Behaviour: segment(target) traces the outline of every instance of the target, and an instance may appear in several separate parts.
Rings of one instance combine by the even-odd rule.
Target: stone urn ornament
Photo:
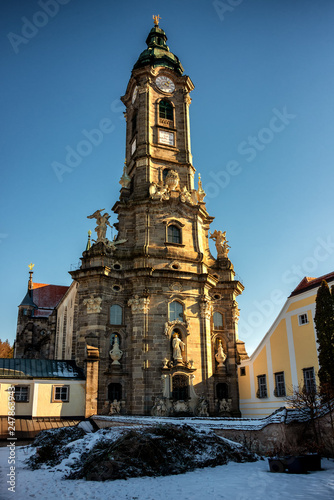
[[[224,363],[226,359],[226,356],[223,349],[222,344],[222,342],[219,338],[218,343],[218,349],[216,355],[215,353],[215,358],[218,364],[218,368],[222,368],[224,367]]]
[[[113,347],[109,352],[109,355],[112,360],[112,365],[120,365],[119,360],[122,358],[123,352],[124,351],[120,350],[118,336],[115,336]]]
[[[172,191],[177,189],[179,185],[179,177],[178,173],[174,170],[169,170],[169,171],[165,179],[165,184],[168,188],[168,190]]]

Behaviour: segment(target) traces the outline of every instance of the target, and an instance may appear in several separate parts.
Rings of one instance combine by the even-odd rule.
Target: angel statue
[[[226,238],[226,231],[223,231],[225,232],[215,230],[214,233],[210,233],[210,239],[213,239],[215,242],[215,244],[217,252],[217,257],[227,257],[230,247]]]
[[[106,209],[101,209],[96,211],[91,215],[86,218],[92,219],[96,218],[97,227],[96,225],[95,230],[97,234],[97,238],[96,242],[105,242],[106,240],[106,236],[107,226],[111,227],[109,220],[110,217],[108,213],[101,214],[103,213],[100,213]]]

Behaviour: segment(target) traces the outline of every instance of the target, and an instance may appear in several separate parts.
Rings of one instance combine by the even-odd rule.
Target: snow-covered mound
[[[29,460],[29,466],[33,468],[49,466],[63,469],[68,479],[82,479],[101,481],[144,476],[163,476],[175,474],[179,474],[199,468],[226,464],[230,461],[239,462],[256,461],[257,457],[239,444],[220,437],[210,430],[198,430],[188,425],[159,424],[148,427],[127,428],[125,427],[99,430],[78,440],[71,428],[66,428],[69,435],[63,434],[64,442],[62,446],[58,435],[53,435],[53,431],[49,431],[47,436],[39,435],[39,442],[41,446],[37,447],[36,453]]]

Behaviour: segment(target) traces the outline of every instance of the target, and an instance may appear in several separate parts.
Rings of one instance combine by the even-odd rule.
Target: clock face
[[[138,87],[136,86],[133,92],[132,99],[132,103],[133,105],[135,101],[137,96],[138,91]]]
[[[175,88],[175,85],[173,81],[169,78],[165,76],[158,76],[156,79],[156,84],[159,89],[165,92],[171,93],[174,92]]]

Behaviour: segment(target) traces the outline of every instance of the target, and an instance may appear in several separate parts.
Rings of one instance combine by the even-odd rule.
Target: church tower
[[[97,240],[83,252],[81,268],[70,273],[78,285],[78,308],[76,330],[76,361],[80,364],[86,363],[88,395],[86,403],[86,415],[111,411],[132,414],[177,415],[240,415],[237,380],[237,365],[246,355],[243,342],[237,339],[238,308],[236,298],[243,290],[243,285],[236,280],[233,266],[228,257],[229,248],[225,233],[215,230],[212,234],[208,232],[213,219],[207,212],[200,178],[194,187],[195,169],[192,162],[189,119],[190,93],[194,88],[191,79],[183,73],[181,62],[169,49],[165,32],[159,26],[159,16],[154,16],[155,23],[146,40],[147,49],[142,52],[133,68],[125,95],[121,98],[126,108],[126,159],[121,180],[120,198],[112,208],[118,216],[116,227],[118,234],[113,242],[105,238],[109,215],[98,209],[90,218],[96,219]],[[212,257],[209,248],[209,233],[216,244],[217,258]]]

